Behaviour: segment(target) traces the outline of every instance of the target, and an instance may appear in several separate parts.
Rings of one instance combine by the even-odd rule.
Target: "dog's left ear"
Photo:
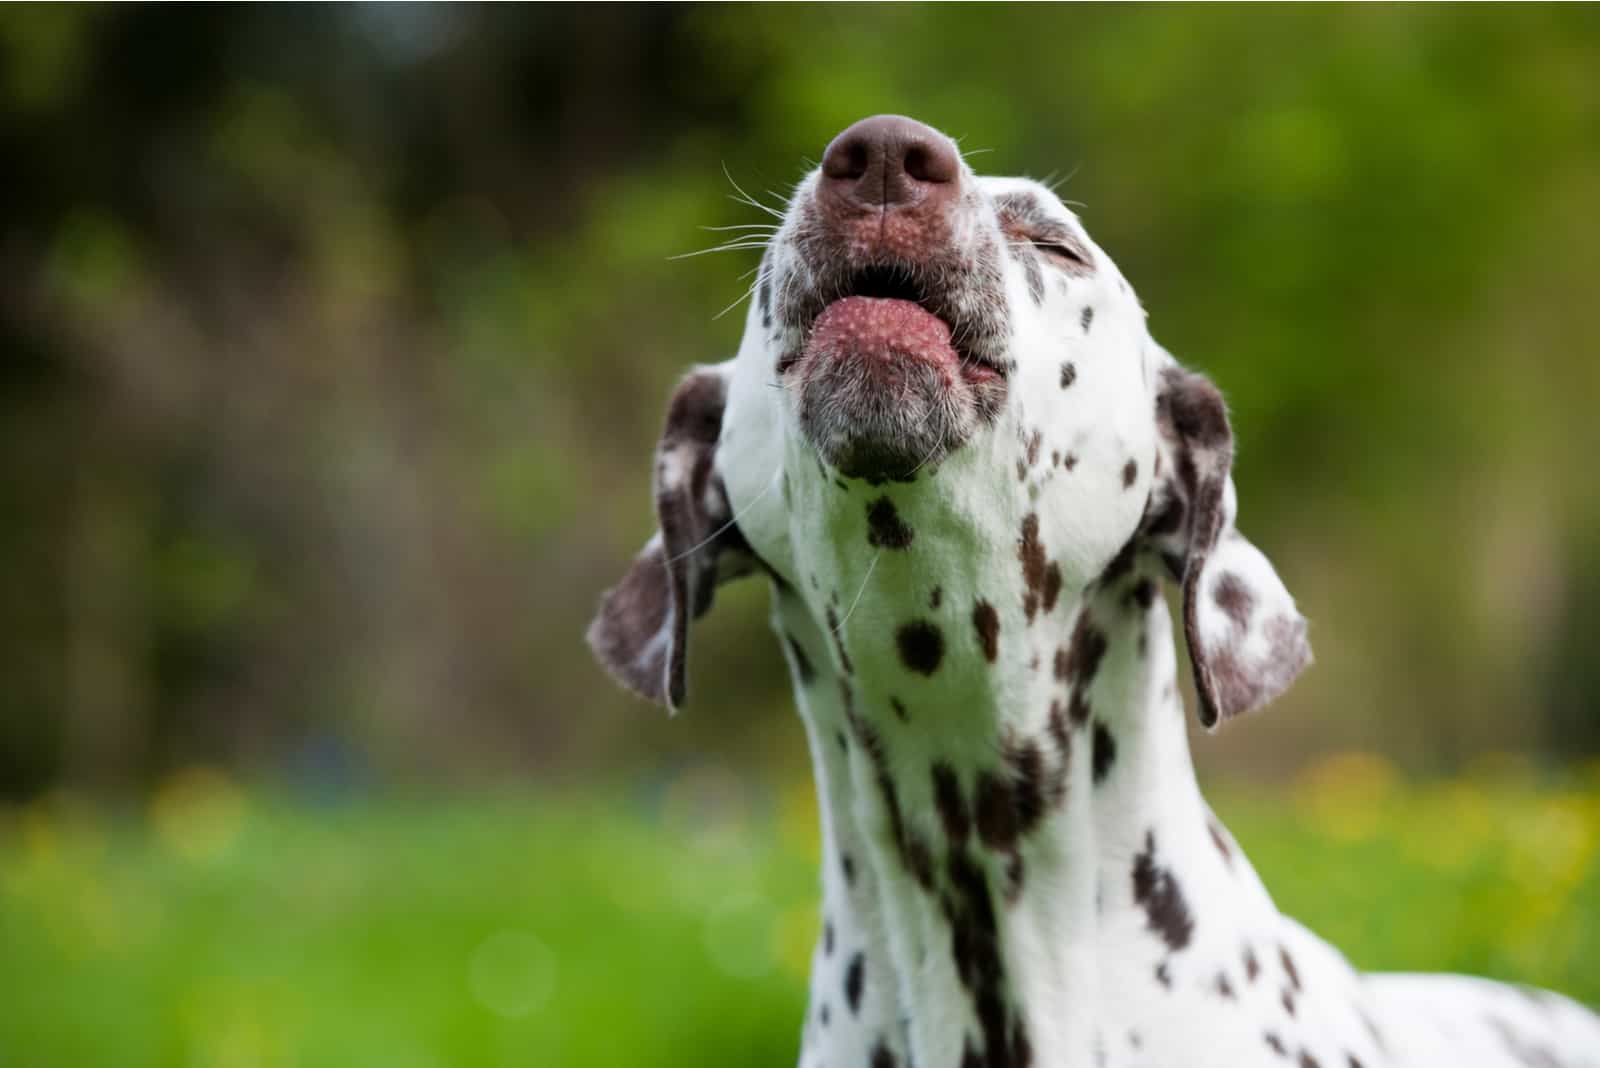
[[[1145,532],[1182,585],[1184,630],[1194,671],[1201,723],[1206,727],[1260,707],[1284,691],[1312,660],[1304,620],[1268,559],[1236,530],[1237,498],[1231,475],[1233,440],[1222,395],[1205,376],[1186,371],[1174,362],[1163,369],[1156,403],[1163,464],[1145,522]]]
[[[722,479],[714,464],[727,395],[728,365],[696,368],[674,390],[655,456],[653,487],[659,529],[641,551],[619,583],[603,595],[598,613],[587,631],[587,641],[599,661],[616,680],[639,695],[676,711],[685,698],[688,624],[709,609],[718,583],[753,570],[754,558],[734,523]]]

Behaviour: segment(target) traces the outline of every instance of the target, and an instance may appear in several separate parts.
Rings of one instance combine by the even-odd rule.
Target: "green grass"
[[[793,1062],[815,915],[815,830],[806,783],[760,801],[713,777],[691,775],[636,796],[559,793],[461,799],[363,799],[328,806],[240,788],[214,775],[194,772],[169,783],[138,813],[109,814],[60,797],[0,813],[0,1066],[194,1065],[427,1066],[783,1065]],[[1284,908],[1341,946],[1359,966],[1463,970],[1543,984],[1600,1002],[1600,800],[1595,778],[1542,787],[1520,778],[1408,786],[1371,758],[1332,760],[1291,790],[1264,795],[1220,791],[1217,805]]]

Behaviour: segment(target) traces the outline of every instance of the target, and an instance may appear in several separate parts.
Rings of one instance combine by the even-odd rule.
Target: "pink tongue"
[[[807,349],[808,355],[832,358],[875,358],[888,361],[907,358],[942,367],[959,368],[960,360],[951,343],[949,325],[913,301],[897,299],[850,296],[830,304],[816,319]]]

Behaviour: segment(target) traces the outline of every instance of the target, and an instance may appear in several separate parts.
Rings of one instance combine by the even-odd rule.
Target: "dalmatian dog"
[[[659,530],[603,601],[588,638],[602,665],[634,692],[675,709],[685,701],[689,623],[710,608],[717,585],[744,574],[765,575],[813,760],[823,837],[822,918],[802,1036],[802,1068],[1086,1068],[1090,1066],[1362,1068],[1600,1068],[1600,1018],[1560,996],[1465,977],[1358,974],[1336,950],[1279,912],[1240,848],[1200,796],[1189,752],[1164,580],[1176,585],[1201,724],[1210,728],[1271,701],[1311,662],[1305,623],[1268,559],[1238,531],[1230,426],[1219,390],[1152,341],[1140,303],[1114,263],[1047,187],[1025,179],[975,176],[946,136],[902,116],[874,116],[844,130],[797,189],[767,246],[737,357],[692,371],[671,397],[653,471]]]

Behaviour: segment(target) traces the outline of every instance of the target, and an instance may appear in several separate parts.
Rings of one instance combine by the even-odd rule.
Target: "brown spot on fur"
[[[1218,972],[1216,976],[1214,985],[1219,996],[1228,1000],[1236,1000],[1236,994],[1230,980],[1224,972]]]
[[[1060,680],[1081,688],[1092,683],[1108,647],[1106,635],[1093,623],[1087,612],[1080,612],[1076,622],[1064,657],[1058,652],[1056,667],[1056,677]]]
[[[1299,973],[1293,959],[1287,949],[1280,945],[1279,950],[1280,959],[1286,974],[1294,990],[1298,992],[1302,989]]]
[[[1009,850],[1014,847],[1018,834],[1017,808],[1010,784],[1000,775],[993,772],[985,771],[978,774],[974,805],[978,833],[984,844],[995,850]]]
[[[972,620],[985,659],[990,663],[995,663],[998,653],[998,642],[1000,623],[997,611],[988,601],[979,598],[973,609]]]
[[[1311,1055],[1309,1051],[1302,1049],[1299,1055],[1298,1061],[1300,1068],[1320,1068],[1320,1064],[1315,1057]]]
[[[1039,520],[1037,514],[1031,513],[1023,520],[1018,556],[1021,563],[1025,587],[1024,610],[1030,624],[1041,607],[1046,614],[1053,610],[1062,588],[1063,580],[1059,564],[1048,560],[1039,536]]]
[[[1017,824],[1019,834],[1026,834],[1035,826],[1042,815],[1044,807],[1043,794],[1043,758],[1037,743],[1031,739],[1008,745],[1006,757],[1014,773],[1014,792]]]
[[[964,842],[970,830],[971,822],[965,799],[961,791],[957,774],[949,764],[941,761],[933,765],[931,771],[934,799],[947,835],[951,841],[958,844]]]
[[[1026,460],[1029,467],[1036,465],[1040,454],[1042,442],[1042,430],[1035,429],[1026,440]]]
[[[1264,1039],[1266,1043],[1272,1051],[1281,1057],[1287,1058],[1288,1054],[1287,1048],[1281,1039],[1274,1033],[1268,1032],[1264,1034]]]
[[[1253,984],[1259,975],[1260,966],[1252,947],[1246,946],[1243,952],[1243,958],[1247,981]]]
[[[1281,992],[1281,1001],[1286,1012],[1292,1017],[1296,1015],[1296,1005],[1293,993],[1290,989],[1284,988]]]
[[[1232,572],[1224,572],[1218,580],[1213,593],[1215,603],[1234,624],[1238,628],[1242,630],[1248,627],[1254,603],[1253,595],[1240,576]]]
[[[1231,868],[1233,861],[1233,851],[1222,830],[1213,818],[1208,817],[1207,822],[1208,832],[1215,846],[1227,865]]]
[[[1122,480],[1124,489],[1128,489],[1132,487],[1137,478],[1138,466],[1135,460],[1131,459],[1127,461],[1122,470]]]

